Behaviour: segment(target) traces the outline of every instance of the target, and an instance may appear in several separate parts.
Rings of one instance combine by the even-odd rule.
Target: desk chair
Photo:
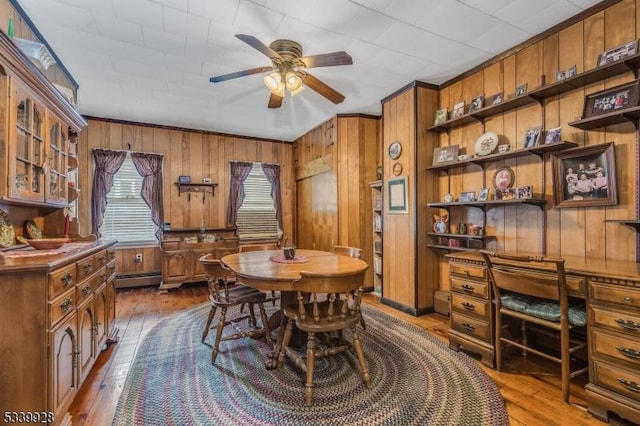
[[[211,307],[202,337],[202,343],[206,339],[213,319],[219,307],[220,313],[216,329],[216,335],[210,363],[214,364],[219,351],[220,342],[247,337],[256,338],[264,336],[269,346],[273,349],[273,343],[266,313],[264,303],[270,300],[263,292],[241,284],[234,284],[229,281],[235,274],[223,267],[219,260],[215,258],[213,254],[209,253],[201,257],[200,261],[204,267],[208,280]],[[248,316],[240,314],[231,319],[227,319],[227,309],[246,304],[250,307]],[[258,304],[262,326],[257,328],[253,305]],[[234,324],[237,332],[223,337],[223,331],[225,327]],[[237,324],[247,318],[252,329],[247,330],[240,328]]]
[[[340,255],[348,256],[354,258],[360,259],[362,254],[362,249],[354,247],[346,246],[334,245],[333,252]],[[362,315],[360,321],[363,330],[366,330],[366,326],[365,321]]]
[[[305,402],[307,406],[312,406],[314,365],[316,358],[334,355],[346,351],[353,346],[359,361],[362,377],[368,389],[371,385],[368,367],[356,326],[361,317],[360,308],[362,285],[366,268],[359,272],[344,274],[329,275],[305,272],[301,273],[302,277],[295,283],[298,302],[284,307],[284,319],[283,323],[286,327],[278,360],[279,368],[283,363],[286,355],[295,365],[306,373]],[[306,356],[299,354],[289,347],[294,326],[307,333],[307,343]],[[352,342],[348,341],[341,336],[334,339],[328,338],[328,333],[343,330],[350,327],[352,334]],[[318,348],[318,340],[322,340],[323,346]]]
[[[571,372],[571,355],[586,347],[586,342],[571,338],[570,333],[572,329],[586,326],[586,310],[584,301],[574,301],[568,298],[563,259],[541,257],[523,256],[480,250],[487,266],[495,303],[495,346],[497,371],[502,371],[502,343],[514,346],[522,350],[524,355],[530,352],[557,363],[561,364],[562,395],[565,402],[569,402],[570,379],[588,371],[588,366]],[[560,356],[534,348],[528,345],[526,329],[528,323],[552,330],[560,335]],[[502,316],[508,316],[521,321],[521,339],[502,336]],[[549,272],[526,270],[535,265],[549,268]],[[506,261],[499,264],[494,263],[495,258]]]

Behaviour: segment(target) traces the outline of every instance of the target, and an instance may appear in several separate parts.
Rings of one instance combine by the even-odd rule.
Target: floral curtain
[[[253,163],[247,162],[230,162],[231,175],[229,197],[227,213],[227,227],[236,226],[237,214],[238,210],[242,205],[245,196],[244,187],[244,183],[250,172],[253,166]]]
[[[162,239],[163,207],[162,167],[163,163],[163,155],[147,153],[133,152],[131,155],[132,160],[139,174],[143,177],[141,191],[140,195],[150,209],[153,221],[156,226],[156,230],[155,234],[159,241]]]
[[[276,210],[276,218],[281,231],[283,231],[282,214],[281,189],[280,184],[280,166],[275,164],[266,164],[262,163],[262,169],[267,179],[271,185],[271,196],[274,202]]]
[[[92,188],[92,209],[91,213],[92,221],[92,233],[99,238],[100,236],[99,229],[102,224],[106,207],[106,194],[110,191],[113,184],[113,177],[122,165],[126,157],[126,152],[101,149],[93,149],[93,155],[95,167]]]

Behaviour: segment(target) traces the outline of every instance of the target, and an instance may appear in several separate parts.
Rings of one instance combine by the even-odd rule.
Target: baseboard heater
[[[143,286],[159,285],[162,279],[162,275],[160,271],[156,272],[141,274],[129,274],[117,275],[115,284],[116,288],[138,287]]]

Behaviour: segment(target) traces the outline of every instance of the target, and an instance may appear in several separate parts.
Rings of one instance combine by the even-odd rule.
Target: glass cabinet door
[[[11,159],[14,166],[10,172],[11,196],[14,198],[35,201],[44,201],[44,151],[45,147],[44,134],[44,107],[38,103],[26,93],[17,88],[14,93],[16,115],[15,144],[9,144],[14,146],[15,151]]]
[[[46,202],[50,204],[66,204],[67,200],[67,147],[68,141],[67,132],[64,125],[53,116],[49,115],[49,133],[47,161],[46,198]]]

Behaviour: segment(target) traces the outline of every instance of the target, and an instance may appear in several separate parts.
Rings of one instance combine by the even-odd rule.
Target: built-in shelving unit
[[[374,293],[379,296],[382,296],[383,275],[382,277],[383,243],[383,188],[381,180],[371,182],[369,184],[372,189],[373,241],[373,283]]]

